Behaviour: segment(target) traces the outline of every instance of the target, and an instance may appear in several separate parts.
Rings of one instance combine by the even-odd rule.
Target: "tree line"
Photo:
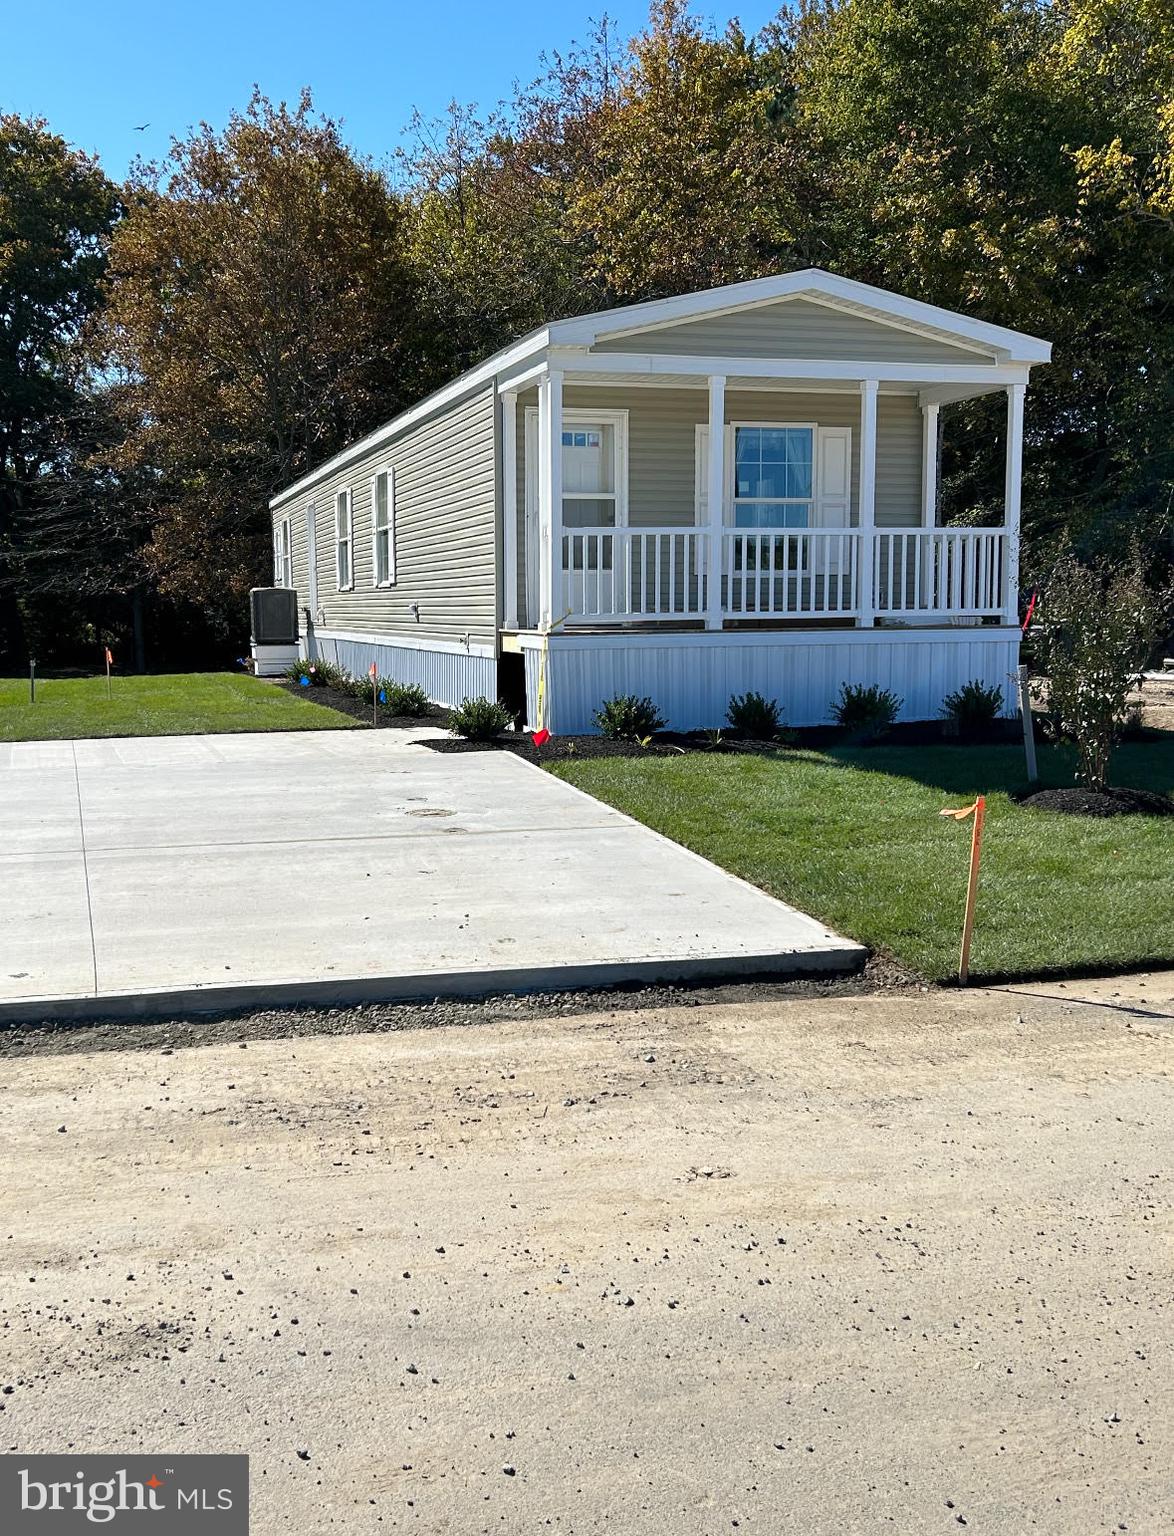
[[[1052,339],[1054,363],[1035,372],[1028,400],[1023,499],[1027,582],[1066,546],[1110,556],[1136,535],[1153,559],[1165,559],[1174,476],[1174,17],[1167,0],[800,0],[756,36],[707,28],[682,0],[655,0],[645,30],[625,40],[608,21],[488,114],[455,102],[440,122],[413,121],[407,147],[377,164],[352,151],[339,124],[315,112],[309,92],[291,106],[256,95],[221,128],[202,125],[120,186],[40,120],[0,116],[0,671],[22,667],[29,652],[65,662],[112,638],[142,665],[181,665],[236,653],[246,629],[245,592],[270,576],[268,496],[518,334],[551,319],[813,264]],[[1000,403],[986,399],[944,410],[942,507],[960,522],[1001,516]]]

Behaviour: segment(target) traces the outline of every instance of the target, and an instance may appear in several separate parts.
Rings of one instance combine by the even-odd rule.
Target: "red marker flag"
[[[105,648],[105,660],[108,668],[113,665],[113,657],[110,649],[107,645]]]
[[[532,740],[535,747],[539,748],[545,744],[550,738],[551,733],[547,729],[543,728],[532,733]]]
[[[377,676],[377,669],[376,665],[373,661],[368,670],[370,678],[374,681]]]
[[[1022,624],[1022,632],[1025,634],[1031,622],[1037,603],[1037,592],[1033,591],[1030,598],[1025,617]]]

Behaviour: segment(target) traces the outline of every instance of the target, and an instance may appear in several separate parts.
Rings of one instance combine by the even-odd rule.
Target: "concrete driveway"
[[[505,753],[442,755],[389,731],[118,739],[0,745],[0,1016],[382,998],[774,971],[853,969],[863,958],[859,947],[569,786]]]

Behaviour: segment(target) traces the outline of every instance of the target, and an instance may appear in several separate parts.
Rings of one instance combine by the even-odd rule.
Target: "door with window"
[[[574,611],[614,610],[615,540],[604,535],[626,524],[626,441],[627,413],[564,409],[561,438],[563,547],[562,552],[563,588],[567,603]],[[527,614],[530,624],[538,621],[538,577],[537,410],[527,410],[526,439]]]

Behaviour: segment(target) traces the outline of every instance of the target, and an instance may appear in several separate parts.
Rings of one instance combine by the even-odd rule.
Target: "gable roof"
[[[393,439],[444,406],[513,370],[523,373],[553,347],[588,349],[603,341],[649,332],[649,352],[656,351],[652,335],[657,329],[800,298],[859,315],[872,321],[966,347],[993,351],[999,362],[1027,365],[1051,361],[1051,344],[1037,337],[977,319],[814,267],[555,321],[531,331],[309,472],[269,500],[271,509],[312,488],[323,478]]]
[[[593,346],[602,340],[654,331],[662,327],[735,312],[799,297],[856,313],[861,317],[954,342],[958,345],[985,348],[1003,356],[1001,360],[1026,363],[1049,362],[1052,345],[1042,339],[815,268],[801,270],[591,314],[553,323],[548,328],[550,345]]]

